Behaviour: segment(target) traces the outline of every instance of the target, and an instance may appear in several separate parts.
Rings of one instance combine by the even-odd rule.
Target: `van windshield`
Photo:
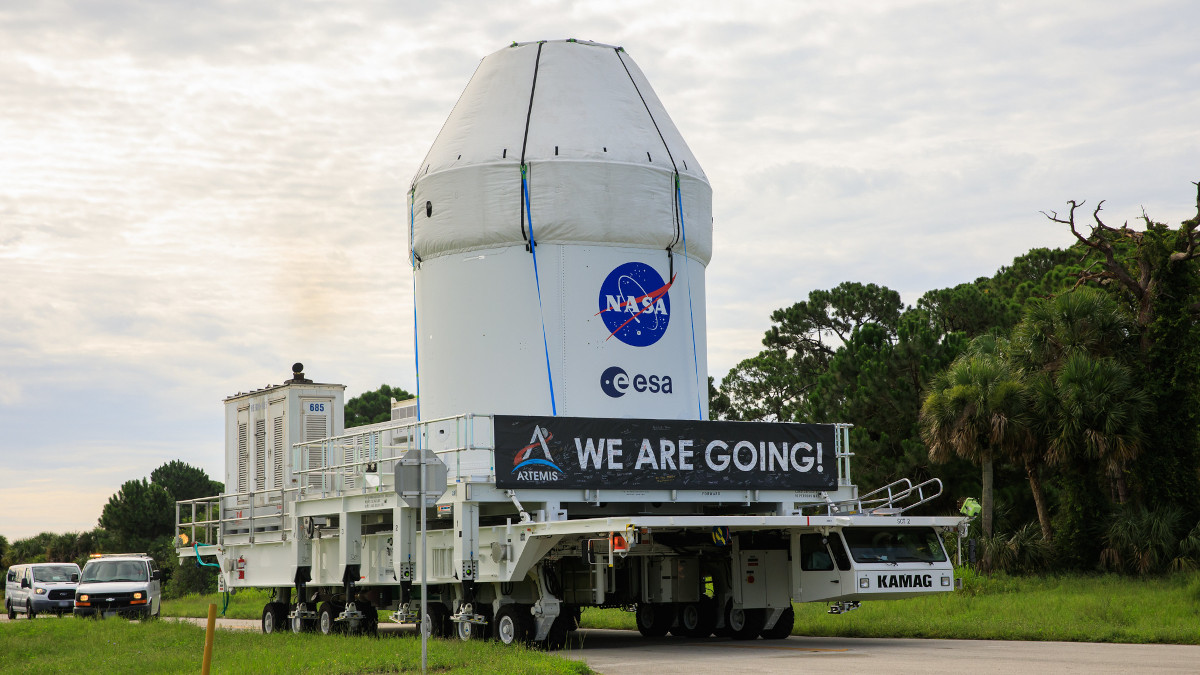
[[[136,561],[100,561],[88,562],[83,571],[81,582],[111,582],[124,581],[135,582],[148,580],[146,564]]]
[[[845,528],[842,532],[855,561],[862,563],[884,562],[888,563],[911,562],[942,562],[946,560],[946,556],[937,533],[931,528],[893,528],[864,527],[860,528]]]
[[[70,582],[72,575],[80,574],[78,568],[72,565],[61,565],[59,566],[42,566],[34,567],[32,573],[34,581],[39,582]]]

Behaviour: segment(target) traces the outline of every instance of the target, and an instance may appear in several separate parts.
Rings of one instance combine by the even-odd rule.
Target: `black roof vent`
[[[297,362],[292,365],[292,378],[286,381],[285,384],[291,384],[312,383],[312,379],[305,379],[303,371],[304,367],[302,363]]]

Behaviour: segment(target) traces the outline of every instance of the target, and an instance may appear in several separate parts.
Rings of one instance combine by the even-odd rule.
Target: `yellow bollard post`
[[[216,613],[216,604],[210,604],[208,610],[206,634],[202,665],[202,675],[209,675],[212,653],[215,629]]]

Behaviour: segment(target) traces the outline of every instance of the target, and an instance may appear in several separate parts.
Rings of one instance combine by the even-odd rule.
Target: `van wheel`
[[[7,612],[7,616],[9,620],[15,620],[16,616],[15,610],[12,606],[11,602],[6,602],[5,607]]]
[[[36,618],[36,614],[33,608],[31,601],[27,601],[27,615],[30,620]]]

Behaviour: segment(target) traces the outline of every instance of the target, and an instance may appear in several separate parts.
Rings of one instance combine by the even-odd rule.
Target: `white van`
[[[85,565],[74,598],[74,615],[79,616],[103,617],[116,615],[143,618],[159,617],[161,609],[161,573],[153,559],[145,553],[130,554],[95,554]]]
[[[29,618],[34,618],[40,613],[53,613],[59,616],[73,611],[75,591],[80,575],[80,569],[75,563],[35,563],[11,566],[6,573],[5,598],[5,609],[9,620],[15,619],[18,613],[23,613]]]

